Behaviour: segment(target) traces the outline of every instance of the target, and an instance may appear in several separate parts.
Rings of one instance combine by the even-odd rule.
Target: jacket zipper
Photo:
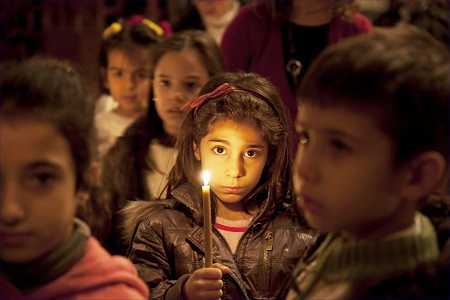
[[[241,279],[232,271],[232,272],[228,274],[235,282],[240,289],[242,293],[246,300],[250,300],[250,299],[247,294],[247,292],[243,284]],[[227,247],[229,252],[234,256],[232,253],[231,249],[225,239],[219,231],[214,227],[212,228],[214,233],[221,240],[222,244],[226,246]],[[236,264],[236,258],[232,258],[236,269],[239,273],[239,269]],[[240,240],[237,248],[238,250],[240,242]],[[241,238],[242,239],[243,235]]]
[[[267,231],[269,232],[266,232],[264,237],[266,241],[266,245],[265,245],[263,257],[264,265],[264,273],[266,276],[266,280],[264,281],[268,284],[265,285],[267,289],[267,293],[268,292],[270,291],[271,281],[271,255],[273,248],[273,234],[271,231]]]

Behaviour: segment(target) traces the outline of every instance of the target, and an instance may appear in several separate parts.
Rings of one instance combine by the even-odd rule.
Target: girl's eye
[[[123,72],[121,71],[112,71],[111,73],[112,77],[116,78],[120,78],[123,77]]]
[[[166,79],[161,79],[159,82],[160,85],[166,87],[170,86],[170,81]]]
[[[220,146],[216,146],[214,147],[213,147],[212,151],[216,154],[220,155],[224,155],[225,153],[225,148]]]
[[[343,151],[347,151],[351,150],[350,148],[347,144],[342,141],[338,139],[332,139],[330,142],[333,149],[340,152]]]
[[[251,158],[253,158],[257,156],[258,152],[259,151],[253,150],[249,150],[245,152],[245,156]]]
[[[37,172],[39,173],[30,174],[30,175],[26,180],[26,184],[31,188],[44,188],[49,186],[55,182],[58,178],[58,175],[55,174],[50,172]]]
[[[299,132],[299,145],[306,145],[308,144],[310,139],[308,133],[306,131],[303,131]]]
[[[187,82],[186,84],[185,82],[185,87],[189,90],[191,91],[196,89],[198,85],[197,82]]]

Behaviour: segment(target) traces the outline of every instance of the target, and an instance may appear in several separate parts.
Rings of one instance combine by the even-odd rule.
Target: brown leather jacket
[[[183,285],[193,271],[202,267],[204,259],[202,221],[200,194],[189,185],[184,185],[172,192],[173,199],[159,201],[147,204],[146,215],[136,228],[130,248],[129,256],[137,268],[140,276],[150,286],[152,299],[183,299]],[[235,254],[233,254],[224,238],[217,230],[213,229],[213,260],[229,267],[233,272],[224,276],[224,294],[221,299],[274,299],[282,286],[291,275],[292,270],[309,245],[315,241],[315,233],[300,222],[302,220],[288,207],[282,207],[269,216],[261,211],[254,219],[240,241]]]

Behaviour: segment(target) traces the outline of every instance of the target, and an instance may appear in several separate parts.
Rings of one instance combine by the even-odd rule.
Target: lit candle
[[[209,171],[203,171],[202,174],[203,180],[202,191],[203,209],[204,231],[204,235],[205,241],[204,245],[205,257],[205,267],[210,267],[212,264],[212,230],[211,211],[211,207],[210,188],[209,183],[210,179],[210,175]]]

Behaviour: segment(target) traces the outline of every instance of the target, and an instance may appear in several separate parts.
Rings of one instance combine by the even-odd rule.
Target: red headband
[[[211,92],[202,95],[196,98],[189,101],[180,109],[184,110],[188,109],[188,108],[196,110],[207,100],[218,98],[222,96],[227,95],[233,92],[244,92],[252,95],[262,100],[267,103],[270,107],[274,108],[272,103],[266,97],[255,91],[244,88],[239,87],[235,87],[228,83],[223,83],[217,87]]]

